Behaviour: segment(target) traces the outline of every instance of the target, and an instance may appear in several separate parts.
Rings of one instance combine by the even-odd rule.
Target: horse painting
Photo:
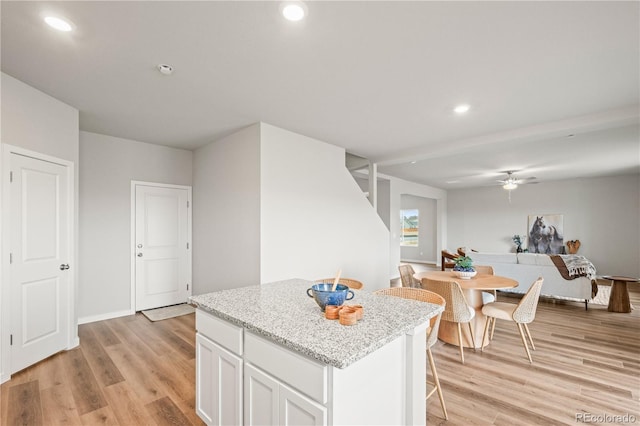
[[[547,224],[545,221],[544,216],[536,216],[530,228],[529,234],[528,251],[532,253],[555,254],[563,253],[563,237],[557,226]],[[533,218],[534,217],[530,217],[530,223]]]

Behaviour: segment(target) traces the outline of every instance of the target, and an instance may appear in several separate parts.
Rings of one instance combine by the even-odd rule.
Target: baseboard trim
[[[130,310],[125,310],[123,311],[114,312],[97,315],[78,318],[78,325],[85,324],[100,321],[131,315],[136,314]]]

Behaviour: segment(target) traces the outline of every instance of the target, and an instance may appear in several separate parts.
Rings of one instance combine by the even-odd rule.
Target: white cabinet
[[[209,425],[289,425],[293,426],[360,425],[425,425],[426,363],[424,357],[426,349],[426,325],[394,339],[343,369],[320,362],[228,321],[223,320],[198,309],[196,313],[196,412]]]
[[[244,413],[245,424],[249,426],[268,425],[275,425],[279,424],[279,402],[278,398],[279,390],[279,382],[248,363],[245,367],[244,386],[245,386]]]
[[[301,394],[286,386],[282,385],[279,388],[279,404],[280,424],[286,426],[323,426],[327,425],[327,409],[324,407],[305,397]]]
[[[318,426],[323,426],[327,424],[327,408],[304,396],[299,392],[293,389],[250,364],[245,364],[245,393],[244,406],[245,424],[251,426],[265,425]]]
[[[242,370],[243,364],[242,358],[230,352],[198,333],[196,337],[196,412],[209,425],[242,425],[243,374]]]

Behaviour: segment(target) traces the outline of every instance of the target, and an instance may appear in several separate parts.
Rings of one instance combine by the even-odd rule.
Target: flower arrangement
[[[453,268],[454,271],[472,272],[476,270],[473,267],[473,262],[471,258],[467,256],[460,256],[455,259],[454,260],[455,265]]]
[[[522,246],[525,236],[517,235],[513,235],[512,239],[514,243],[516,246],[516,251],[518,252],[522,252]]]

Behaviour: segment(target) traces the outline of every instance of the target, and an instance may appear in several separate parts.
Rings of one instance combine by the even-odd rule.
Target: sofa
[[[522,253],[487,253],[470,251],[466,254],[472,258],[474,265],[489,265],[493,267],[494,274],[511,278],[520,282],[517,288],[500,290],[518,293],[525,293],[539,276],[544,278],[541,295],[551,297],[580,300],[586,303],[592,299],[593,293],[592,280],[595,280],[595,269],[592,264],[583,258],[591,266],[589,276],[581,276],[569,280],[565,279],[551,257],[546,254]],[[561,258],[568,258],[562,255]]]

